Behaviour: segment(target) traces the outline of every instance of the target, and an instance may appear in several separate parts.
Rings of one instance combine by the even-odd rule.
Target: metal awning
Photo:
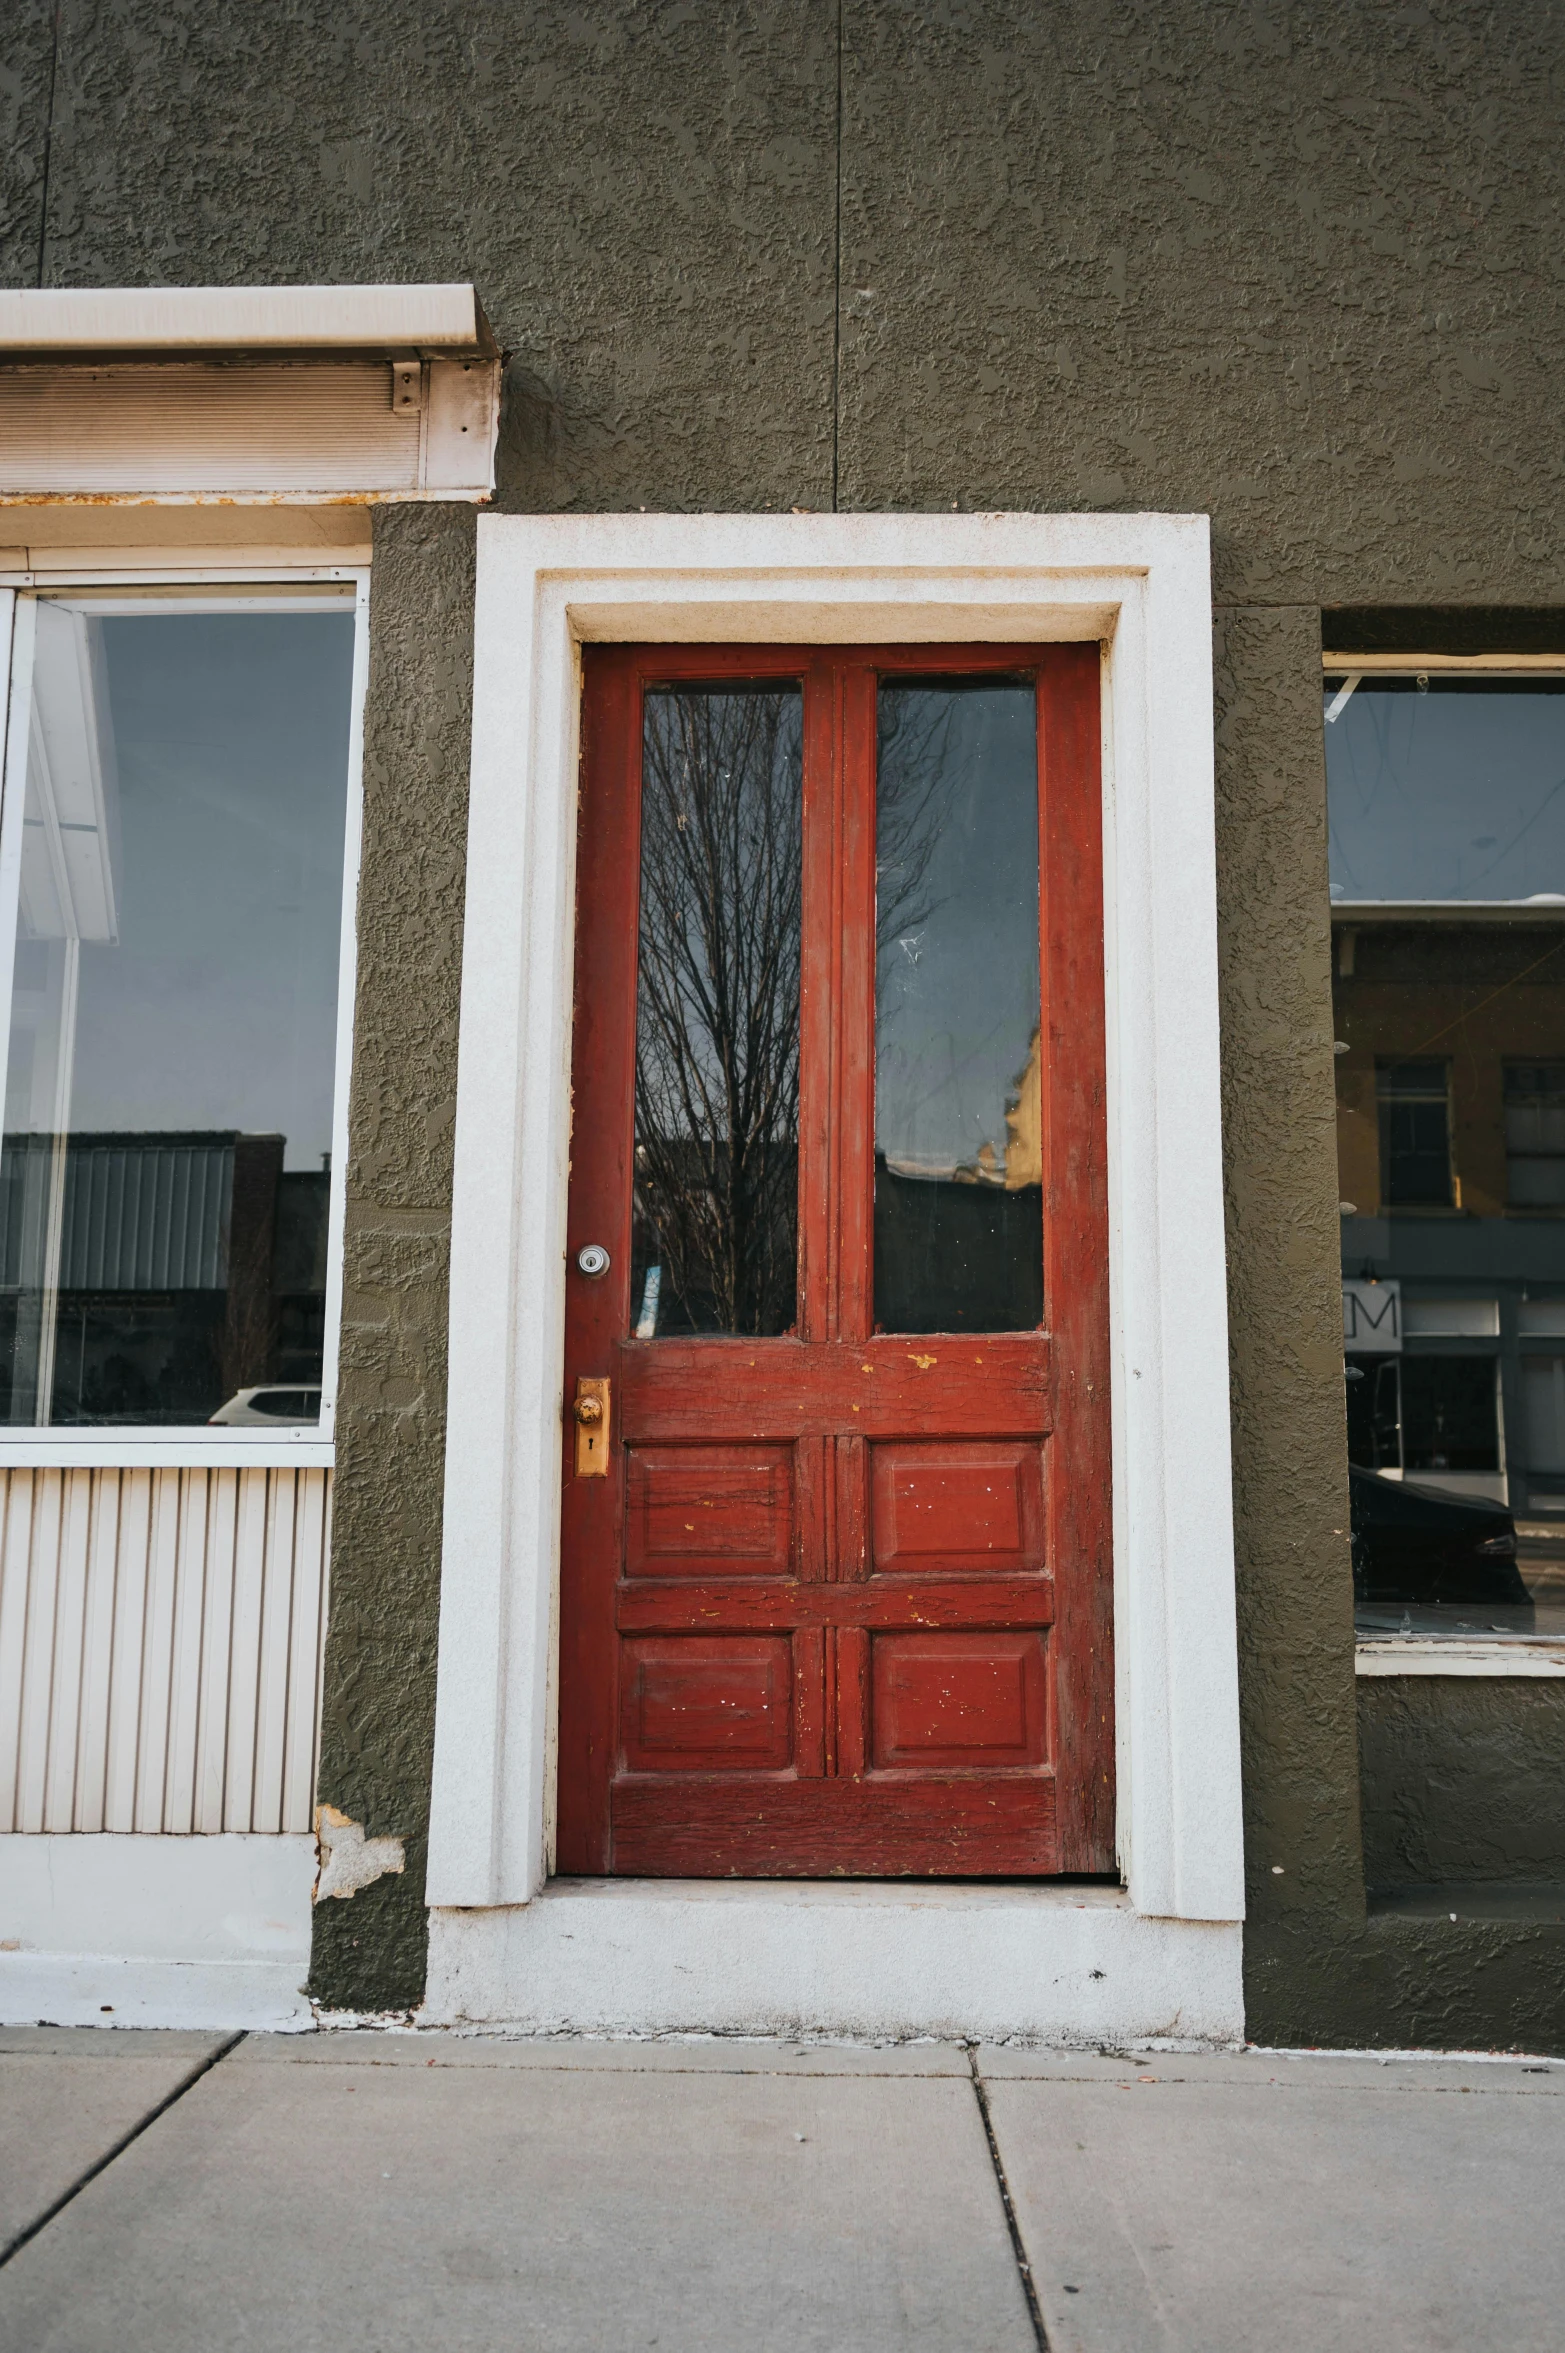
[[[25,356],[43,358],[265,353],[496,358],[498,347],[473,285],[452,283],[276,287],[264,286],[53,289],[0,291],[0,358]]]
[[[410,499],[481,501],[492,495],[502,355],[473,286],[460,284],[48,290],[0,291],[0,503],[368,503]]]

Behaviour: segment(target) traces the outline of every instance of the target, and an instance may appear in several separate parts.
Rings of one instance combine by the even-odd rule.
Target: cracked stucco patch
[[[363,1826],[333,1806],[323,1804],[316,1809],[316,1832],[319,1866],[312,1899],[317,1902],[327,1898],[347,1898],[389,1873],[401,1874],[405,1868],[404,1840],[395,1836],[366,1837]]]

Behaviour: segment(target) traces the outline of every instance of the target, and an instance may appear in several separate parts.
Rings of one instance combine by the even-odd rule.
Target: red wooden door
[[[557,1868],[589,1874],[1010,1876],[1114,1869],[1098,651],[1067,647],[589,648],[585,654],[566,1331]],[[574,1403],[607,1382],[606,1411],[583,1444]]]

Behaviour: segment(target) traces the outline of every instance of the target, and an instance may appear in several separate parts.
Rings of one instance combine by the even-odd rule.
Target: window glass
[[[647,692],[643,720],[631,1329],[642,1340],[690,1332],[769,1337],[792,1329],[796,1315],[802,868],[802,695],[798,685],[745,687],[685,686]]]
[[[1035,690],[1030,679],[883,681],[878,706],[874,1303],[877,1329],[908,1333],[1034,1329],[1042,1322],[1042,1186],[1038,807]]]
[[[7,775],[0,861],[0,926],[11,927],[3,1153],[0,1157],[0,1419],[18,1427],[315,1421],[320,1413],[354,629],[352,605],[194,611],[123,598],[24,601],[19,622],[17,687],[28,703],[25,773]],[[289,1406],[254,1408],[254,1398],[277,1383]]]
[[[1361,1633],[1565,1641],[1565,676],[1355,673],[1345,667],[1326,679],[1325,728],[1329,808],[1344,1325],[1356,1604]]]

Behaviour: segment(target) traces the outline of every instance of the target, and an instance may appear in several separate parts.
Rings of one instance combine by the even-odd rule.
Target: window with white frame
[[[327,1432],[330,1418],[345,1020],[342,977],[353,881],[355,712],[364,598],[350,585],[277,583],[250,587],[86,588],[16,597],[0,844],[0,1034],[5,1040],[4,1134],[0,1160],[0,1431],[212,1432],[226,1441]]]

